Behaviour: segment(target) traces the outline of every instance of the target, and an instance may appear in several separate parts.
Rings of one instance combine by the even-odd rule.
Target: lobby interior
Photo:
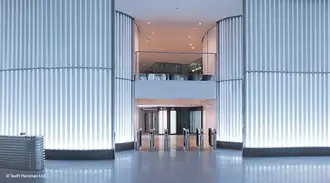
[[[36,0],[0,0],[0,43],[0,72],[0,183],[155,183],[181,182],[198,183],[202,182],[213,183],[225,182],[238,183],[330,183],[330,97],[328,93],[330,85],[329,43],[330,33],[330,2],[326,0],[274,0],[270,1],[258,0],[135,0],[54,0],[50,1]],[[27,170],[11,168],[11,164],[22,165],[25,161],[13,160],[26,154],[15,154],[17,146],[3,142],[4,137],[43,137],[42,150],[38,149],[26,157],[31,163],[37,150],[43,151],[41,170]],[[9,153],[13,159],[4,159]],[[32,163],[29,167],[40,166]],[[197,130],[204,130],[200,135]],[[210,133],[210,129],[217,133]]]

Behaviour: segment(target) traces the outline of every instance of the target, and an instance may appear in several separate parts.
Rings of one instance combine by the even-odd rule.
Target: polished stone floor
[[[0,169],[0,183],[330,183],[330,157],[304,157],[282,158],[258,158],[242,159],[240,151],[219,150],[214,152],[199,152],[195,151],[189,152],[180,151],[160,152],[139,152],[133,151],[117,153],[116,160],[112,161],[47,161],[45,172],[39,172],[40,178],[23,178],[23,176],[32,175],[38,176],[38,172],[28,172]],[[12,178],[17,174],[21,175],[21,178]]]

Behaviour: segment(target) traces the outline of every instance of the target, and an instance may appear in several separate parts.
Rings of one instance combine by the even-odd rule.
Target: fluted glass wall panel
[[[218,68],[219,72],[220,80],[242,79],[243,70],[242,65],[242,37],[242,19],[241,15],[236,17],[231,17],[223,20],[218,23],[219,29],[218,27],[219,35],[219,61]]]
[[[2,71],[0,75],[0,98],[1,102],[0,107],[0,114],[1,126],[0,131],[1,135],[18,135],[22,132],[32,136],[45,136],[45,149],[74,149],[78,150],[91,149],[111,149],[111,128],[110,119],[111,109],[109,105],[111,87],[111,83],[108,78],[111,74],[110,70],[86,69],[32,69],[30,70],[22,70]]]
[[[281,147],[329,147],[329,141],[329,107],[329,78],[330,64],[329,45],[328,41],[330,37],[330,2],[326,0],[307,0],[303,1],[291,0],[274,0],[270,1],[256,0],[245,0],[245,26],[246,80],[245,137],[244,147],[254,148]]]
[[[111,12],[112,8],[112,1],[106,0],[46,0],[0,0],[0,19],[1,23],[0,30],[0,38],[1,42],[0,47],[1,69],[33,68],[46,67],[44,68],[65,67],[92,67],[111,68],[111,52],[112,16]]]
[[[217,67],[219,76],[218,81],[219,81],[217,86],[218,92],[217,102],[218,108],[218,131],[217,140],[228,142],[242,142],[242,73],[243,75],[242,65],[242,16],[235,16],[226,18],[218,22],[219,47],[218,48],[219,58]]]
[[[326,72],[330,72],[330,56],[329,52],[330,48],[329,44],[330,34],[330,1],[326,0],[306,0],[302,1],[296,0],[246,0],[245,6],[246,28],[246,71],[273,71]]]
[[[112,108],[111,104],[112,98],[112,73],[113,25],[114,1],[102,0],[23,0],[0,0],[0,88],[0,105],[1,135],[19,135],[20,131],[31,135],[45,135],[45,149],[64,150],[113,149]]]
[[[219,83],[220,97],[219,95],[220,100],[219,102],[220,122],[218,126],[219,130],[218,131],[218,140],[228,142],[242,142],[242,81],[225,81]]]
[[[116,12],[115,21],[116,25],[115,36],[115,58],[115,84],[116,88],[115,93],[115,123],[116,143],[121,143],[130,142],[134,141],[134,137],[133,124],[134,126],[133,117],[134,110],[133,103],[134,98],[133,93],[133,75],[134,53],[135,48],[134,39],[135,39],[134,32],[135,25],[133,19],[125,14],[120,12]]]
[[[329,92],[330,80],[330,74],[286,73],[257,73],[251,73],[247,74],[246,79],[247,88],[246,95],[247,100],[246,133],[246,141],[243,147],[256,148],[281,147],[326,147],[330,146],[330,123],[330,96]]]

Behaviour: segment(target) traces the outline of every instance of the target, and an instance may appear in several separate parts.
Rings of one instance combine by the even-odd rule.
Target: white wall
[[[166,80],[137,80],[133,83],[135,83],[135,98],[138,99],[207,99],[216,99],[216,81],[176,81],[170,80],[172,81]]]
[[[245,138],[244,147],[250,148],[287,147],[330,147],[330,142],[330,110],[329,106],[330,102],[329,88],[330,68],[329,40],[330,34],[330,2],[310,0],[298,1],[290,1],[282,0],[265,2],[264,0],[246,0],[246,30],[245,34],[246,40],[246,111]]]
[[[203,74],[208,75],[215,75],[216,62],[217,44],[217,26],[214,26],[214,27],[210,29],[204,37],[203,41],[202,42],[202,49],[203,53],[207,53],[208,54],[203,54]]]
[[[0,0],[0,7],[0,38],[1,42],[0,49],[0,135],[18,135],[23,132],[30,136],[38,135],[45,137],[45,149],[62,150],[78,150],[113,149],[112,106],[113,69],[112,65],[114,44],[112,31],[114,26],[113,17],[114,10],[113,1],[102,0],[68,1],[42,1],[26,0],[22,1]]]

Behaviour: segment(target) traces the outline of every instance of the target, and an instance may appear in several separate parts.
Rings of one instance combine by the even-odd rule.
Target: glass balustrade
[[[216,74],[215,75],[216,65],[216,54],[212,53],[185,53],[163,52],[150,52],[142,51],[136,53],[135,58],[136,65],[135,70],[135,80],[168,80],[201,81],[206,81],[215,80]]]

